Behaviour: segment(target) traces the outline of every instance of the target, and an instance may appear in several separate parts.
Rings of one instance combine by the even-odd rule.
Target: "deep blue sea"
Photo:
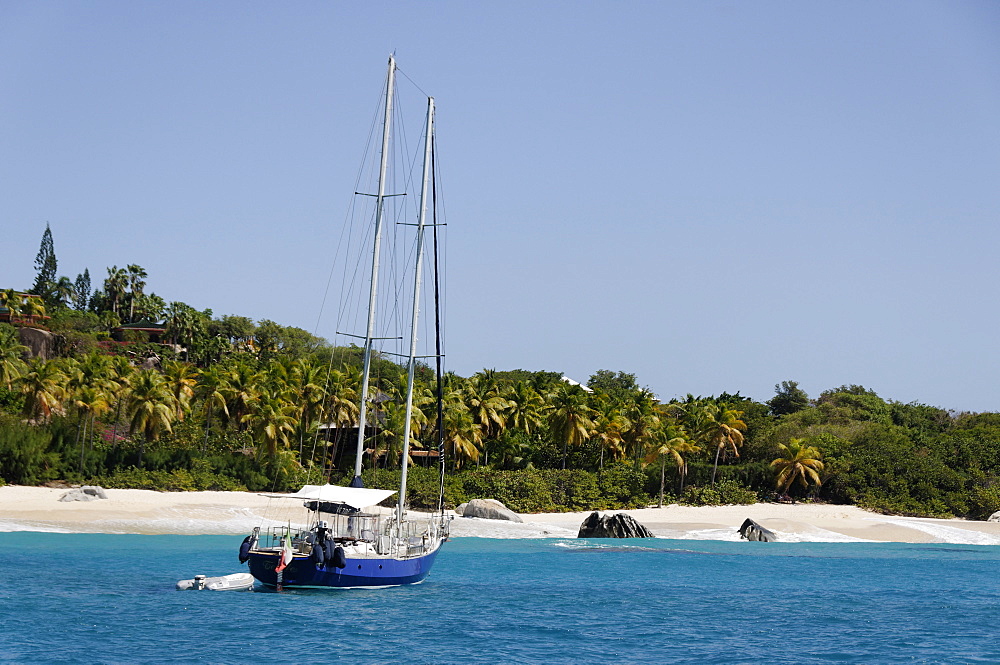
[[[993,633],[1000,620],[1000,594],[997,581],[1000,547],[949,544],[775,543],[663,540],[622,541],[455,539],[445,545],[429,578],[421,585],[377,590],[254,592],[174,591],[175,581],[203,573],[211,576],[246,570],[237,563],[238,536],[162,536],[0,532],[3,579],[0,589],[0,661],[19,663],[812,663],[925,663],[1000,662],[1000,643]]]

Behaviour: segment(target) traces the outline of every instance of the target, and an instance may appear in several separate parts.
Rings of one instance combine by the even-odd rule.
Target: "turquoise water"
[[[1000,546],[833,543],[758,543],[666,540],[618,541],[456,539],[446,544],[429,579],[421,585],[380,590],[233,593],[174,591],[177,579],[242,571],[235,557],[241,538],[230,536],[154,536],[0,532],[4,579],[0,589],[0,661],[30,663],[240,662],[465,663],[923,663],[1000,662],[1000,646],[992,634],[1000,616],[996,578]]]

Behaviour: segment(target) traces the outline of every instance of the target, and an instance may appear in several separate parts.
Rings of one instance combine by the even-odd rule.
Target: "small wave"
[[[686,531],[676,531],[675,533],[680,535],[669,534],[663,537],[668,537],[673,539],[692,540],[741,541],[741,538],[738,531],[734,526],[729,528],[698,529]]]
[[[0,521],[0,532],[17,532],[24,531],[50,533],[78,533],[76,531],[44,524],[41,524],[24,521],[20,522],[16,521]]]
[[[920,531],[925,533],[935,538],[940,542],[954,544],[977,545],[1000,545],[1000,536],[995,534],[987,533],[915,519],[899,518],[884,518],[879,521]]]
[[[451,523],[451,536],[508,539],[523,539],[564,538],[576,535],[577,530],[550,525],[530,522],[517,523],[508,521],[458,517]]]
[[[779,542],[800,543],[849,543],[854,542],[858,543],[871,542],[876,542],[869,540],[855,537],[816,527],[812,527],[808,530],[800,532],[789,532],[775,531]]]
[[[554,543],[554,546],[575,551],[595,551],[599,550],[610,551],[661,551],[662,548],[645,545],[641,545],[623,544],[620,539],[615,542],[594,542],[594,540],[584,539],[583,540],[561,541]]]

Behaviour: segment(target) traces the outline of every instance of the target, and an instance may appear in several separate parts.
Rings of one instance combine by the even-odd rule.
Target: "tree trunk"
[[[716,478],[716,474],[719,457],[723,446],[718,446],[716,453],[713,467],[713,471],[711,481],[711,485],[714,486]]]
[[[661,478],[659,494],[659,500],[658,507],[662,509],[663,503],[664,492],[665,478],[665,459],[661,454]]]
[[[84,417],[82,413],[80,419],[78,423],[77,442],[80,446],[80,467],[79,465],[81,476],[83,473],[84,455],[84,451],[85,441],[81,439],[81,431],[83,427],[84,421]]]
[[[212,409],[210,407],[206,416],[206,423],[205,436],[202,447],[201,452],[203,453],[207,450],[207,446],[210,428],[211,422]]]

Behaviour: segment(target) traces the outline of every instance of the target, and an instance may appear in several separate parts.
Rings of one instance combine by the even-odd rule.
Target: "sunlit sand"
[[[66,489],[16,486],[0,486],[0,531],[37,531],[161,534],[244,534],[257,525],[300,524],[306,515],[300,503],[247,492],[160,492],[145,490],[106,490],[109,499],[84,502],[59,502]],[[945,542],[967,544],[1000,545],[1000,523],[887,516],[868,512],[853,506],[818,504],[765,504],[742,506],[695,507],[677,505],[622,511],[637,519],[657,537],[685,539],[739,540],[738,528],[747,517],[778,534],[778,539],[787,542],[840,542],[863,541],[919,543]],[[524,524],[456,517],[452,531],[456,537],[533,538],[573,538],[589,511],[569,513],[522,514]]]

